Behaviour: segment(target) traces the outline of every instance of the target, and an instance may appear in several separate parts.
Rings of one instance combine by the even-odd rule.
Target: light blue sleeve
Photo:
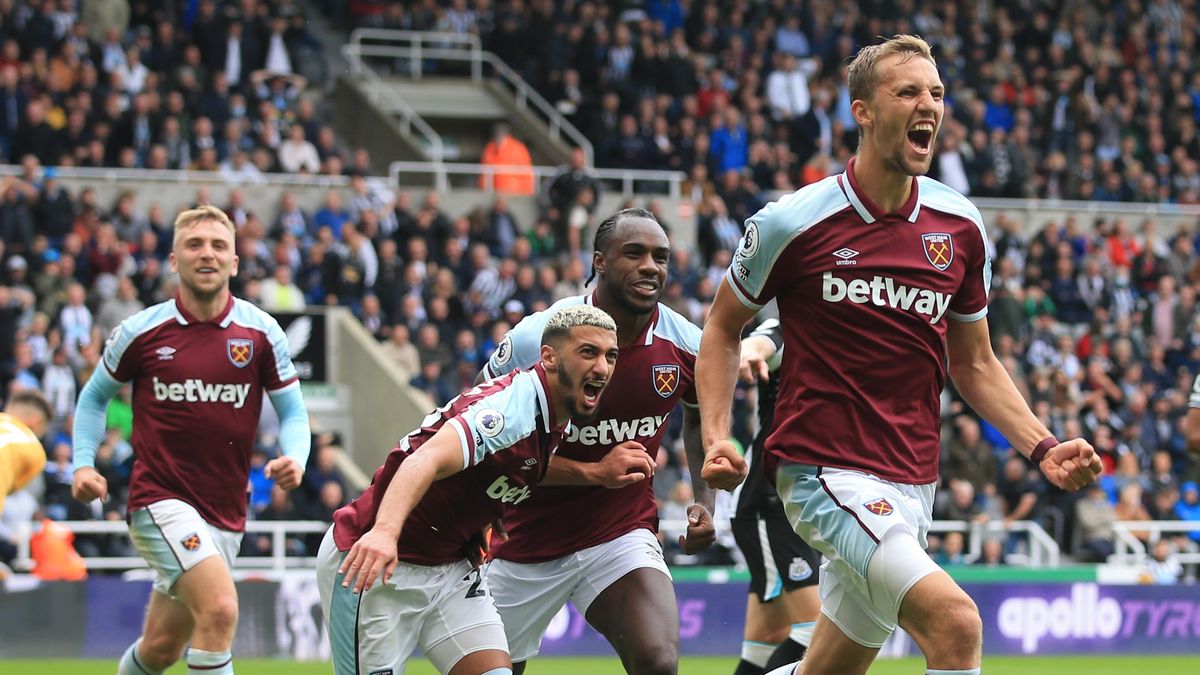
[[[540,358],[540,350],[543,331],[551,316],[561,308],[572,305],[582,304],[585,296],[576,296],[561,300],[545,310],[526,317],[509,331],[485,364],[484,371],[485,378],[493,379],[518,369],[529,368],[536,364]]]
[[[121,383],[112,377],[104,366],[98,366],[94,371],[82,391],[77,403],[72,434],[73,446],[73,470],[94,466],[96,452],[106,433],[106,412],[108,404],[120,389]]]
[[[538,410],[544,416],[548,415],[547,405],[535,382],[537,375],[523,372],[511,386],[477,401],[450,420],[450,424],[460,436],[464,451],[464,468],[477,464],[489,455],[510,448],[536,431],[539,419]]]
[[[279,417],[281,425],[279,442],[285,456],[294,459],[303,471],[306,467],[311,448],[311,433],[308,413],[304,403],[299,383],[269,394],[273,405]]]
[[[726,279],[735,296],[742,304],[757,311],[773,298],[778,291],[779,279],[773,279],[773,272],[779,259],[795,238],[849,205],[845,196],[837,185],[835,177],[831,177],[797,191],[765,206],[747,220],[744,233],[730,266]]]

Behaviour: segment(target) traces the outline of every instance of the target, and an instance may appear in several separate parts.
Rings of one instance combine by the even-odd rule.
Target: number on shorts
[[[487,594],[486,590],[480,588],[482,581],[482,577],[479,569],[476,569],[463,578],[464,581],[474,579],[466,594],[465,598],[469,599],[486,596]]]

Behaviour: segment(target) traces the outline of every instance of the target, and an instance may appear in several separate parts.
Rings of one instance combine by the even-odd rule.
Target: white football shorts
[[[207,558],[219,555],[231,571],[244,534],[220,529],[208,524],[190,504],[176,499],[168,499],[153,503],[130,513],[129,531],[131,540],[138,552],[156,573],[152,588],[156,591],[175,598],[172,589],[182,574]]]
[[[895,629],[903,596],[916,582],[940,568],[924,552],[931,523],[936,484],[910,485],[891,482],[859,471],[786,463],[777,471],[777,488],[788,518],[797,533],[828,559],[821,567],[820,590],[823,612],[851,639],[867,648],[880,648]],[[913,536],[921,550],[912,547],[913,555],[893,556],[882,565],[871,565],[872,559],[888,532],[897,526]]]
[[[317,565],[318,588],[330,638],[332,663],[336,675],[403,674],[405,662],[418,646],[439,672],[448,673],[465,655],[484,650],[507,651],[504,630],[484,576],[466,560],[433,566],[398,563],[388,583],[384,585],[381,574],[372,587],[359,594],[341,586],[342,576],[337,571],[347,552],[337,550],[331,525],[320,546]]]
[[[639,568],[653,568],[671,578],[661,547],[654,534],[644,529],[637,529],[612,540],[554,560],[538,563],[518,563],[497,559],[488,564],[487,575],[499,611],[503,619],[513,662],[525,661],[538,654],[542,636],[556,615],[569,600],[580,613],[585,616],[590,605],[603,590],[627,574]]]

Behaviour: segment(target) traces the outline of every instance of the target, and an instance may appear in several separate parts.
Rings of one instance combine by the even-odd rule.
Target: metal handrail
[[[411,42],[413,53],[409,54],[410,62],[410,74],[415,80],[420,80],[422,76],[421,60],[427,56],[426,42],[435,46],[428,49],[441,49],[440,45],[451,44],[466,45],[471,55],[471,64],[472,81],[479,83],[482,79],[482,44],[478,35],[444,32],[429,32],[386,29],[358,28],[351,33],[349,44],[354,45],[359,55],[380,56],[395,56],[395,48],[376,44],[366,44],[366,41],[375,40],[390,42]],[[383,47],[384,52],[375,52],[378,47]]]
[[[477,36],[465,36],[454,33],[425,33],[413,31],[392,31],[384,29],[360,29],[353,32],[350,43],[342,48],[349,61],[361,63],[362,56],[406,58],[410,61],[411,76],[418,81],[422,75],[421,63],[425,60],[465,61],[471,63],[471,80],[479,84],[483,81],[482,64],[487,62],[504,82],[514,89],[516,105],[519,110],[527,110],[529,103],[546,118],[552,138],[557,139],[564,134],[585,153],[589,166],[594,162],[594,149],[587,137],[582,133],[505,62],[494,54],[481,49]],[[410,43],[408,47],[398,45],[364,44],[364,39]],[[426,47],[426,43],[439,44],[449,42],[468,43],[467,49],[440,46]]]
[[[440,136],[403,98],[388,87],[386,82],[372,68],[362,61],[359,51],[361,48],[353,44],[347,44],[342,47],[343,54],[351,66],[351,70],[355,75],[365,77],[373,86],[366,88],[366,95],[374,101],[379,96],[400,112],[401,118],[401,132],[408,136],[412,127],[416,128],[429,144],[428,154],[433,162],[441,162],[445,156],[443,142]]]
[[[246,533],[269,533],[272,537],[271,557],[258,557],[244,556],[238,558],[237,566],[242,568],[265,569],[280,572],[293,568],[313,568],[317,562],[315,557],[287,556],[286,540],[288,534],[303,534],[324,533],[329,527],[329,523],[320,521],[246,521]],[[76,534],[128,535],[128,527],[125,522],[104,520],[100,521],[53,521],[58,525]],[[12,565],[13,569],[19,571],[31,571],[35,565],[31,557],[30,538],[40,528],[36,522],[16,524],[17,544],[17,553]],[[144,558],[127,556],[115,557],[83,557],[87,569],[139,569],[148,567]]]
[[[1200,521],[1175,521],[1117,521],[1113,523],[1115,549],[1113,555],[1109,557],[1110,562],[1128,564],[1144,564],[1149,558],[1146,546],[1132,532],[1139,531],[1150,531],[1149,543],[1156,542],[1166,533],[1200,532]],[[1181,563],[1188,564],[1200,562],[1200,552],[1178,552],[1174,555]]]
[[[510,165],[496,165],[472,163],[437,163],[396,161],[389,164],[389,185],[399,185],[399,174],[408,173],[430,174],[434,177],[436,189],[443,191],[448,189],[447,175],[481,176],[485,178],[483,189],[492,192],[495,175],[499,173],[532,173],[537,181],[557,176],[562,167]],[[588,168],[585,173],[597,179],[619,181],[622,186],[622,196],[627,197],[633,196],[636,182],[664,182],[668,184],[668,193],[671,199],[679,200],[681,193],[681,185],[687,174],[677,171],[595,168]]]
[[[1200,216],[1200,205],[1186,205],[1167,203],[1137,202],[1107,202],[1076,200],[1044,199],[992,198],[970,197],[970,201],[981,209],[1003,211],[1025,211],[1054,210],[1109,217],[1115,216],[1150,217],[1157,215],[1184,216]],[[1090,223],[1082,223],[1085,225],[1090,228]]]
[[[57,166],[58,178],[102,181],[108,183],[129,181],[187,184],[192,183],[214,183],[229,184],[220,172],[210,171],[147,169],[137,168],[77,167]],[[257,186],[294,186],[345,187],[350,185],[350,177],[342,176],[278,173],[264,173]],[[0,176],[22,176],[25,170],[21,165],[9,164],[0,164]]]

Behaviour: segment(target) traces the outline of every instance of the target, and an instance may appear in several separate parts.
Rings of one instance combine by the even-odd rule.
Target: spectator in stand
[[[491,140],[485,145],[480,162],[484,167],[492,167],[480,176],[479,185],[481,189],[516,195],[531,195],[535,193],[535,181],[532,169],[532,161],[528,146],[513,136],[507,124],[499,123],[494,126]]]
[[[1082,548],[1077,553],[1089,562],[1105,562],[1114,551],[1114,523],[1117,518],[1115,512],[1102,487],[1094,485],[1087,489],[1083,498],[1075,503],[1075,519]]]
[[[315,174],[320,173],[321,163],[316,147],[306,139],[304,126],[299,124],[293,124],[288,131],[288,139],[279,145],[278,152],[279,165],[284,172]]]

